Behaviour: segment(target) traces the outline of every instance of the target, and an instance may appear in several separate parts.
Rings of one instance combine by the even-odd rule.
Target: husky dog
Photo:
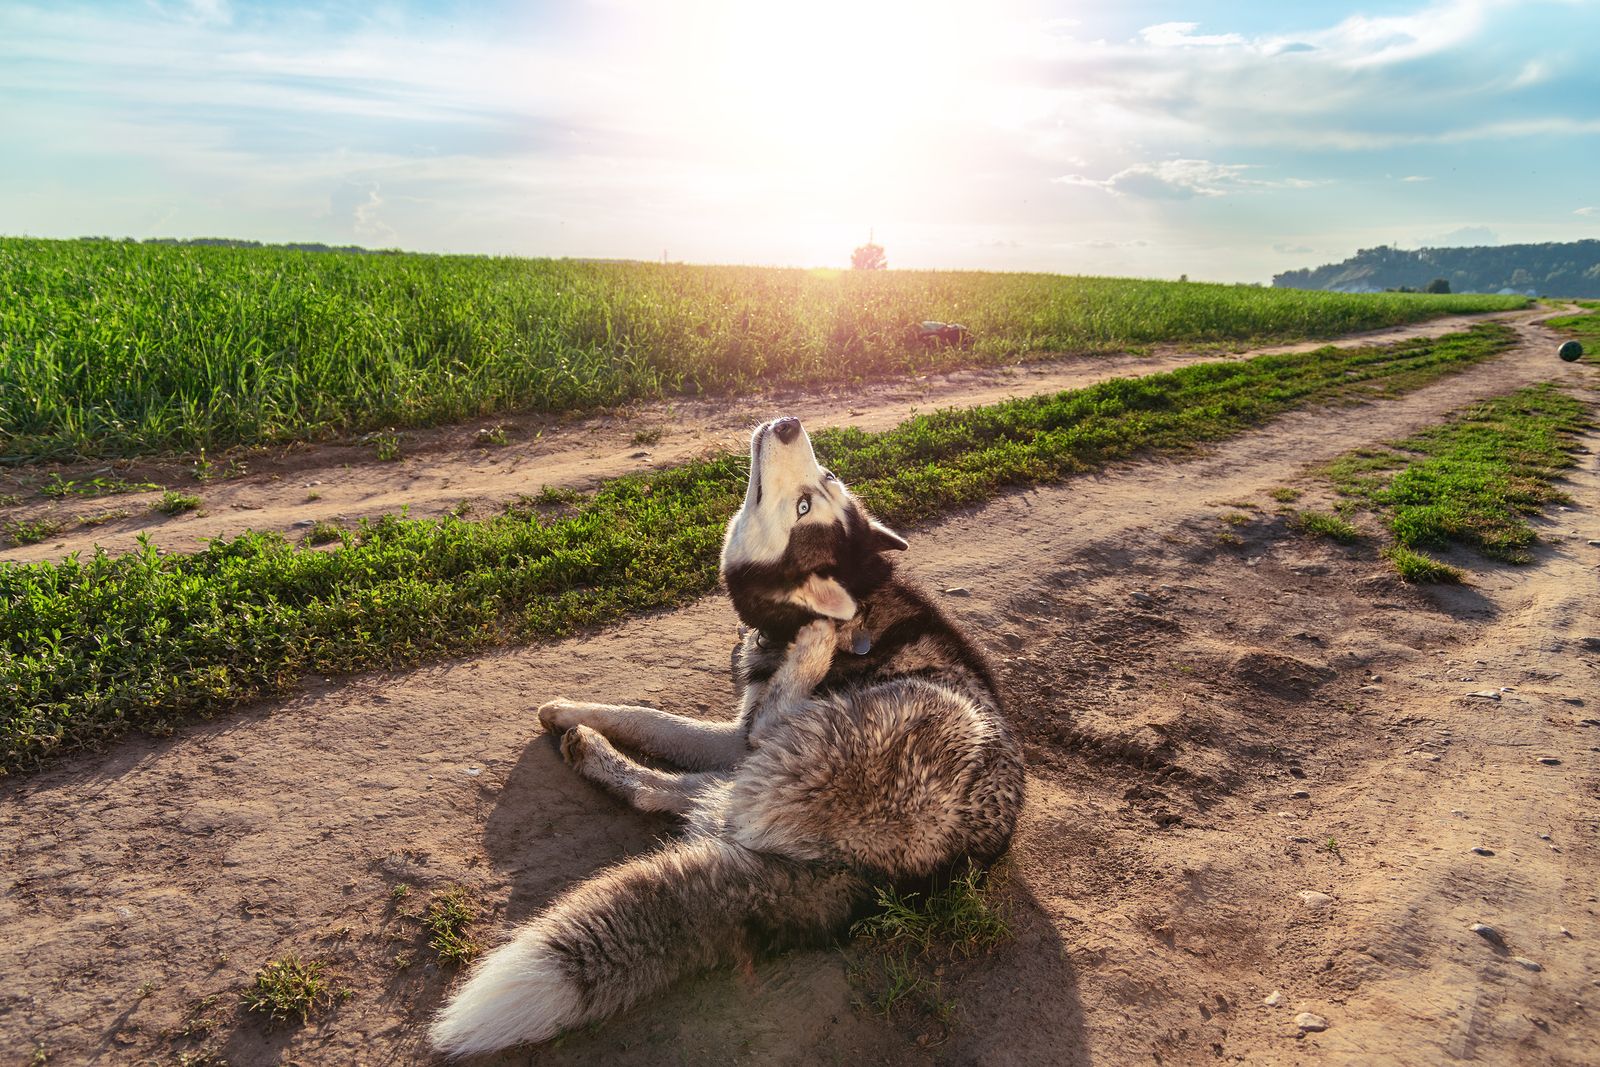
[[[782,417],[755,430],[746,498],[727,528],[720,567],[735,608],[748,629],[735,663],[740,708],[734,721],[705,722],[647,708],[553,700],[538,715],[575,771],[643,810],[679,813],[689,828],[683,840],[607,870],[563,895],[484,959],[437,1016],[429,1034],[437,1050],[461,1056],[549,1038],[620,1011],[692,972],[838,936],[881,886],[926,885],[959,864],[992,862],[1006,850],[1023,801],[1024,771],[1020,747],[1002,712],[997,686],[982,656],[922,593],[897,577],[887,553],[906,549],[905,540],[873,519],[832,473],[820,467],[798,419]],[[618,744],[684,769],[660,771],[624,755]]]

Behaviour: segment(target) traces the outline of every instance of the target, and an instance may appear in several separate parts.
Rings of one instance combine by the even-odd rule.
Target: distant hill
[[[1384,246],[1362,250],[1343,262],[1310,269],[1292,270],[1274,276],[1273,287],[1352,292],[1369,292],[1403,288],[1422,290],[1439,277],[1448,281],[1451,292],[1511,292],[1545,296],[1600,297],[1600,239],[1573,242],[1449,248],[1426,248],[1410,251]]]

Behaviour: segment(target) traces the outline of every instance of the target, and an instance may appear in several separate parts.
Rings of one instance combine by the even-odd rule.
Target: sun
[[[717,78],[726,106],[726,115],[742,132],[745,146],[771,164],[807,173],[884,164],[913,149],[971,101],[971,68],[963,49],[961,29],[964,18],[977,18],[975,8],[962,13],[961,5],[893,0],[816,0],[803,4],[741,3],[722,8],[725,18],[715,29],[720,60]]]

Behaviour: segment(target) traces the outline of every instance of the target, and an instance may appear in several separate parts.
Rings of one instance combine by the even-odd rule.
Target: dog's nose
[[[793,442],[799,434],[801,427],[800,421],[793,417],[785,417],[775,420],[772,424],[772,429],[782,444],[787,444]]]

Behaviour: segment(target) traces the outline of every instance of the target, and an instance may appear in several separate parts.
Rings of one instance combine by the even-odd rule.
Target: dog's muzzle
[[[792,443],[799,435],[801,428],[801,422],[796,417],[783,417],[771,422],[771,429],[781,443],[786,445]]]

